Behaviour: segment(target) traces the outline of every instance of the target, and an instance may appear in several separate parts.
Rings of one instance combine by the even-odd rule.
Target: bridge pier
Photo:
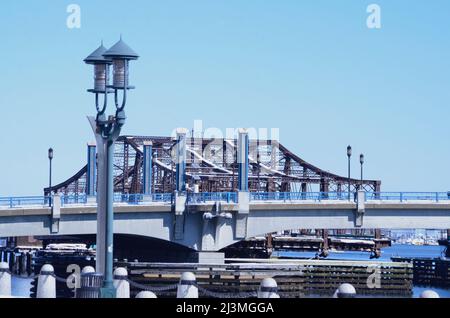
[[[51,214],[51,234],[55,234],[59,232],[59,227],[61,216],[61,198],[59,194],[55,194],[53,197],[52,201]]]
[[[152,171],[153,157],[152,151],[153,147],[153,143],[150,141],[144,141],[143,146],[144,146],[143,157],[143,189],[144,201],[151,201],[152,199],[152,185],[153,175]]]
[[[363,190],[358,190],[357,195],[357,208],[355,218],[355,227],[360,228],[363,226],[363,219],[365,212],[365,191]]]
[[[175,240],[184,240],[184,235],[185,213],[187,200],[186,193],[186,129],[179,129],[176,136],[177,140],[176,147],[175,159],[176,167],[176,189],[174,193],[174,210],[175,214],[174,229],[174,236]]]
[[[90,142],[87,146],[87,166],[86,187],[86,191],[87,201],[90,202],[95,202],[96,198],[95,197],[96,173],[97,166],[96,149],[96,144],[92,142]]]
[[[244,129],[240,129],[238,133],[237,148],[238,176],[238,212],[236,216],[236,227],[235,236],[239,239],[247,237],[247,227],[249,211],[249,205],[250,197],[248,185],[249,165],[249,138],[248,131]]]
[[[174,217],[174,239],[177,240],[183,240],[184,238],[184,232],[185,216],[186,204],[187,198],[185,194],[181,194],[177,191],[175,191],[174,194],[174,204],[173,208],[175,216]]]
[[[201,251],[193,253],[192,261],[193,263],[204,264],[209,264],[207,265],[214,264],[225,264],[225,253],[220,252],[208,251]]]

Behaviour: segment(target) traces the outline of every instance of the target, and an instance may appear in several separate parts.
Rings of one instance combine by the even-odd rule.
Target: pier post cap
[[[184,283],[183,282],[183,281],[194,282],[196,281],[196,279],[195,275],[191,272],[186,272],[182,273],[180,280],[180,284]]]
[[[143,140],[143,145],[146,146],[153,146],[153,142],[150,140],[145,140],[144,142]]]
[[[177,136],[182,135],[186,135],[189,131],[188,129],[184,128],[177,128],[176,131]]]
[[[267,288],[277,288],[277,282],[272,278],[264,278],[261,282],[260,287]]]
[[[114,276],[128,276],[128,273],[126,268],[122,267],[119,267],[114,270]]]
[[[340,285],[335,294],[337,298],[351,298],[356,296],[356,291],[353,285],[346,283]]]
[[[95,269],[91,266],[85,266],[82,270],[82,274],[84,274],[95,273]]]
[[[9,264],[6,262],[0,262],[0,269],[9,269]]]
[[[42,273],[43,272],[53,273],[54,271],[54,267],[50,264],[46,264],[44,265],[43,265],[40,272]]]
[[[421,293],[420,298],[440,298],[439,294],[436,292],[432,290],[426,290]]]
[[[136,296],[136,298],[157,298],[157,297],[153,292],[149,291],[143,291],[139,292]]]

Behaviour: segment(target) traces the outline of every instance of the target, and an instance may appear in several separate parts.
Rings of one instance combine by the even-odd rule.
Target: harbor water
[[[393,245],[393,246],[382,249],[382,256],[377,260],[384,261],[390,261],[391,257],[402,257],[425,258],[442,258],[445,248],[441,246],[425,246],[403,245]],[[30,297],[31,280],[14,277],[12,282],[13,288],[12,292],[15,297]],[[335,252],[331,251],[327,259],[332,260],[369,260],[369,253],[361,252]],[[307,259],[316,257],[314,252],[274,252],[273,256],[277,257],[296,258]],[[433,290],[437,291],[442,298],[450,298],[450,290],[446,289],[432,288]],[[414,286],[413,293],[413,297],[418,297],[423,290],[431,288],[424,286]]]

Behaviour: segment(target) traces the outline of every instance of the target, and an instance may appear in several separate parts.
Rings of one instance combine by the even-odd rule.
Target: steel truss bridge
[[[249,145],[249,192],[282,193],[296,192],[307,193],[320,192],[342,194],[363,190],[373,193],[381,192],[381,181],[349,179],[323,170],[307,162],[278,142],[273,140],[250,140]],[[152,170],[151,193],[170,193],[174,191],[176,170],[175,157],[176,138],[166,137],[121,136],[116,144],[114,159],[114,188],[116,193],[127,194],[136,194],[143,193],[143,179],[144,143],[152,142]],[[186,152],[186,180],[188,184],[188,192],[210,193],[215,192],[236,192],[238,184],[237,141],[230,139],[212,139],[188,138]],[[50,188],[44,188],[44,196],[53,193],[59,193],[65,195],[81,195],[87,193],[87,179],[88,165],[84,165],[80,170],[67,180]]]

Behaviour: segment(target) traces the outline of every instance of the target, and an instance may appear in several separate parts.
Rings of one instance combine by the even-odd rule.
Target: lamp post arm
[[[97,117],[98,117],[104,114],[106,110],[107,104],[107,92],[105,92],[104,95],[104,100],[102,108],[100,109],[99,97],[99,93],[96,93],[95,96],[96,109],[98,114],[97,113]]]

